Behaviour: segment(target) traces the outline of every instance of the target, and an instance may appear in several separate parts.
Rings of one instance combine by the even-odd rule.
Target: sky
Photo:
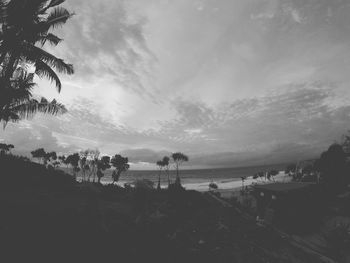
[[[58,117],[38,115],[32,119],[9,125],[0,132],[0,140],[15,145],[15,153],[28,154],[31,150],[41,147],[61,153],[70,153],[88,148],[99,149],[102,154],[112,155],[119,153],[129,157],[133,169],[153,169],[155,162],[163,156],[179,151],[186,153],[190,160],[187,166],[193,168],[231,167],[296,161],[316,157],[332,143],[341,141],[341,136],[350,130],[350,2],[345,0],[139,0],[67,0],[63,6],[76,14],[64,27],[55,32],[65,40],[59,46],[46,49],[75,66],[75,74],[71,76],[60,75],[63,86],[59,95],[53,85],[44,80],[36,79],[38,84],[34,93],[51,99],[55,98],[67,106],[68,113]]]

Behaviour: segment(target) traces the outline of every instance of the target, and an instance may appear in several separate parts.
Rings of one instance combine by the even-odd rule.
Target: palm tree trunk
[[[162,170],[159,170],[158,179],[158,183],[157,190],[160,190],[161,189],[160,185],[161,171]]]
[[[179,174],[179,165],[177,162],[176,167],[176,179],[175,184],[180,185],[181,185],[181,182]]]
[[[167,171],[168,183],[168,188],[170,185],[170,179],[169,170],[167,167]]]

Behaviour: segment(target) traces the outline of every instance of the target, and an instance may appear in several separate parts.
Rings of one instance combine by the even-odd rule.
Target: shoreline
[[[186,179],[182,179],[182,186],[187,190],[195,190],[199,192],[204,192],[209,191],[209,183],[214,183],[219,187],[215,191],[222,193],[226,193],[230,192],[234,193],[242,189],[242,180],[239,178],[234,178],[230,179],[226,178],[221,178],[217,180],[207,180],[203,179],[203,180],[197,179],[201,182],[190,182],[186,183]],[[291,181],[293,178],[283,172],[285,171],[281,171],[270,180],[266,179],[253,179],[253,176],[247,177],[244,182],[244,187],[253,185],[254,184],[269,184],[277,182],[287,183]],[[123,188],[125,183],[131,183],[127,181],[122,180],[115,183]],[[107,184],[112,183],[108,180],[104,180],[100,182],[103,184]],[[167,183],[162,183],[160,188],[167,188]],[[155,184],[156,186],[156,181]]]

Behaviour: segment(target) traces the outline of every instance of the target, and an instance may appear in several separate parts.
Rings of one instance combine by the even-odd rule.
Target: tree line
[[[128,158],[120,155],[116,153],[112,158],[109,156],[100,156],[100,152],[97,150],[93,150],[89,149],[68,155],[62,155],[58,156],[55,152],[46,152],[42,147],[31,152],[33,158],[37,159],[39,163],[44,165],[49,168],[56,168],[61,165],[65,165],[70,168],[75,179],[77,179],[77,175],[80,171],[82,182],[96,182],[100,183],[103,176],[104,178],[104,171],[113,167],[114,169],[112,173],[113,184],[118,181],[122,173],[128,170],[130,166],[128,162]]]
[[[77,179],[78,172],[80,173],[82,182],[96,182],[100,183],[102,178],[104,177],[104,173],[107,169],[114,168],[112,174],[112,184],[118,182],[122,173],[127,171],[130,167],[128,157],[124,157],[120,154],[116,154],[112,157],[104,155],[105,156],[100,156],[100,152],[97,150],[88,149],[80,152],[67,155],[59,155],[55,152],[46,152],[44,148],[39,148],[31,152],[32,157],[37,160],[37,162],[45,166],[49,169],[55,169],[66,164],[66,169],[71,168],[72,173],[74,178]],[[176,172],[175,186],[181,186],[181,181],[179,171],[181,164],[189,160],[188,156],[180,152],[175,152],[171,156]],[[171,166],[170,157],[164,155],[163,159],[155,162],[159,169],[158,180],[158,184],[157,188],[160,189],[161,173],[163,169],[166,173],[168,186],[171,184],[169,171]],[[0,153],[2,148],[0,143]],[[14,148],[13,145],[9,145],[10,147]]]

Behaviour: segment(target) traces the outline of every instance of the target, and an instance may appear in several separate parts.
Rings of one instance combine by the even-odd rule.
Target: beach
[[[209,191],[209,183],[214,183],[219,187],[216,191],[220,192],[223,196],[228,197],[230,196],[244,187],[256,184],[267,184],[277,182],[289,182],[293,179],[283,171],[279,171],[277,175],[270,179],[264,178],[260,178],[254,179],[252,174],[257,172],[263,167],[245,167],[241,168],[229,168],[221,169],[199,170],[187,170],[181,171],[181,181],[184,188],[188,190],[195,190],[201,192]],[[156,187],[158,180],[158,171],[131,171],[127,174],[122,176],[120,180],[116,184],[123,187],[126,184],[131,184],[138,179],[147,179],[153,181]],[[167,178],[164,172],[161,175],[161,188],[168,188],[168,183]],[[109,174],[101,179],[102,184],[110,184],[112,181]],[[175,176],[174,171],[171,171],[171,180],[173,183]],[[241,176],[246,177],[243,186]]]

